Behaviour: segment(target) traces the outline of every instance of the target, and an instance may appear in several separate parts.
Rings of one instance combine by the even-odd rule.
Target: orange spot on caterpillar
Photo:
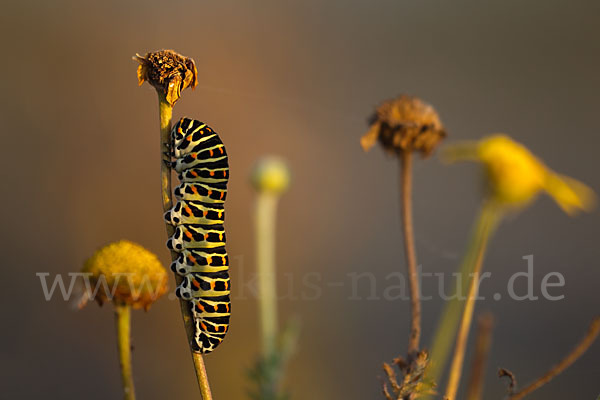
[[[220,147],[219,149],[221,154],[224,154],[224,150],[223,147]]]
[[[208,190],[208,194],[209,196],[212,195],[212,190]]]
[[[225,194],[225,192],[221,192],[220,197],[221,201],[222,200]]]
[[[205,310],[203,306],[199,303],[196,306],[197,310],[201,311],[199,312],[204,312]]]
[[[206,257],[207,265],[210,265],[212,262],[212,257],[210,256],[208,256]]]
[[[186,206],[184,210],[185,210],[188,216],[191,215],[192,215],[192,211],[190,207],[188,206]]]
[[[206,241],[208,238],[209,234],[207,233],[205,234],[204,235],[204,240]]]
[[[201,288],[200,287],[200,283],[196,280],[192,280],[192,285],[197,289]]]
[[[218,218],[221,218],[222,216],[222,211],[219,211],[218,214]]]
[[[189,254],[188,259],[194,263],[197,263],[197,260],[194,256],[190,255]]]
[[[227,312],[230,312],[230,308],[229,304],[225,304]]]
[[[201,328],[205,331],[207,331],[207,326],[203,323],[205,322],[200,322]]]
[[[214,290],[216,282],[217,281],[212,280],[214,281],[211,281],[210,286],[212,290]],[[216,309],[216,306],[215,307]]]
[[[225,256],[221,256],[222,260],[222,264],[225,265],[226,263],[226,257]]]
[[[223,177],[226,177],[227,175],[227,171],[225,170],[223,170]]]
[[[210,176],[214,176],[215,174],[215,172],[214,171],[210,171]]]
[[[221,233],[219,233],[219,240],[222,241],[223,239],[223,234]]]
[[[186,231],[185,230],[185,235],[190,239],[194,238],[192,237],[194,236],[190,233],[192,232]]]
[[[198,177],[198,173],[194,170],[191,170],[190,173],[192,176],[197,177]]]
[[[191,141],[192,140],[192,136],[188,136],[186,139],[187,141]]]
[[[209,151],[210,156],[212,157],[214,154],[213,150],[211,148]]]
[[[197,153],[191,153],[190,156],[194,159],[198,158],[197,157]]]
[[[198,194],[198,192],[196,186],[193,186],[192,184],[191,188],[192,192],[196,194]]]

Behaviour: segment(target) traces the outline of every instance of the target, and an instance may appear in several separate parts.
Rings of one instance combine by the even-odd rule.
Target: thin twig
[[[596,317],[591,323],[585,336],[575,348],[563,359],[542,376],[521,390],[511,396],[509,400],[519,400],[547,383],[562,372],[576,361],[581,355],[585,353],[598,336],[600,332],[600,317]]]
[[[489,353],[491,341],[492,331],[494,323],[494,319],[492,314],[488,312],[482,315],[478,319],[478,324],[477,337],[475,347],[475,352],[472,363],[471,370],[466,399],[469,400],[481,400],[483,391],[483,387],[485,374],[485,370]]]
[[[419,296],[419,286],[417,272],[417,266],[412,215],[412,152],[409,150],[401,153],[400,162],[401,208],[405,253],[407,264],[409,279],[409,287],[411,303],[411,329],[408,346],[408,353],[409,357],[413,357],[418,353],[421,330],[421,308]]]
[[[173,107],[166,99],[164,95],[159,92],[159,110],[161,141],[161,187],[163,211],[168,211],[173,205],[171,189],[171,169],[169,151],[172,111]],[[198,383],[203,400],[212,400],[211,392],[204,362],[201,354],[193,351],[191,346],[194,335],[195,328],[189,302],[180,299],[180,306],[183,319],[188,340]],[[174,227],[167,223],[166,228],[168,237],[172,236],[174,232]],[[180,275],[175,274],[176,285],[179,285],[183,279]],[[174,261],[178,256],[176,252],[171,251],[171,257]]]
[[[135,393],[132,375],[131,356],[130,333],[130,314],[131,308],[129,305],[121,304],[115,304],[115,319],[117,330],[117,338],[119,357],[124,395],[124,400],[135,400]]]
[[[458,331],[453,359],[451,364],[448,382],[445,397],[449,400],[455,400],[460,381],[468,337],[478,290],[478,285],[485,252],[489,238],[495,225],[494,210],[491,209],[491,205],[487,204],[482,211],[480,218],[489,218],[486,223],[482,225],[482,229],[480,233],[481,237],[476,255],[474,271],[471,279],[463,314]]]

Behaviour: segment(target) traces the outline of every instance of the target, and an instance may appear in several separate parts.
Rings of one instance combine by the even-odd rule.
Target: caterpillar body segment
[[[175,226],[175,233],[171,236],[167,242],[167,248],[177,251],[185,249],[208,249],[216,247],[224,247],[226,239],[225,233],[223,227],[219,225],[214,226],[183,224]]]
[[[166,222],[175,226],[181,224],[220,225],[222,225],[224,221],[224,208],[222,203],[204,203],[197,201],[178,201],[172,209],[166,212],[164,216]]]
[[[178,297],[189,302],[195,327],[193,346],[196,351],[206,353],[213,351],[222,341],[228,331],[231,307],[230,298],[229,259],[225,248],[226,238],[224,227],[224,204],[229,176],[228,158],[224,145],[216,132],[202,122],[183,117],[173,128],[171,133],[170,154],[174,160],[171,164],[177,173],[181,184],[174,189],[174,194],[178,201],[164,216],[165,221],[175,227],[175,233],[167,240],[167,247],[178,253],[178,257],[171,263],[171,269],[183,277],[175,292]]]
[[[193,249],[185,249],[181,252],[176,260],[171,263],[171,270],[183,276],[193,272],[213,272],[228,271],[229,260],[225,248],[213,248],[200,251]]]
[[[222,183],[216,184],[209,184],[184,182],[175,188],[174,193],[175,197],[179,200],[191,200],[209,203],[222,203],[225,201],[227,192],[226,185]]]

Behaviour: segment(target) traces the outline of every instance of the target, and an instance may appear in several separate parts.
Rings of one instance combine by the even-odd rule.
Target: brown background
[[[369,291],[361,286],[362,300],[353,300],[348,273],[370,271],[376,275],[378,295],[385,289],[387,273],[403,270],[395,163],[378,150],[364,155],[358,144],[368,114],[379,101],[399,93],[414,93],[435,105],[451,135],[447,142],[503,131],[523,142],[557,170],[583,180],[598,191],[598,114],[600,83],[600,3],[580,1],[296,1],[185,1],[4,1],[1,14],[0,121],[2,128],[2,273],[1,396],[8,399],[104,399],[121,397],[111,307],[74,312],[60,298],[45,302],[36,272],[65,273],[79,270],[84,259],[103,243],[123,238],[139,242],[169,261],[160,209],[157,101],[149,85],[138,89],[131,55],[169,47],[197,60],[200,84],[194,92],[186,91],[174,112],[205,120],[221,133],[230,153],[231,173],[227,226],[235,291],[233,324],[225,344],[206,359],[216,399],[242,399],[247,388],[244,373],[257,351],[256,302],[246,286],[254,272],[252,222],[253,194],[248,184],[249,169],[261,154],[286,156],[293,170],[293,186],[280,203],[278,253],[282,318],[298,314],[304,325],[299,349],[287,379],[295,399],[380,399],[381,362],[404,352],[408,330],[408,302],[364,299]],[[501,398],[505,387],[495,376],[497,366],[513,369],[522,384],[535,377],[573,347],[598,309],[599,212],[570,219],[545,197],[501,226],[484,268],[494,274],[481,290],[490,300],[478,303],[476,311],[493,310],[497,320],[485,399]],[[419,260],[426,271],[449,273],[456,268],[480,199],[477,169],[471,165],[446,167],[434,159],[416,164],[415,211]],[[135,312],[133,329],[135,378],[140,399],[198,398],[176,302],[163,298],[149,313]],[[560,270],[567,281],[562,302],[491,300],[492,293],[505,293],[510,274],[526,269],[522,256],[535,255],[536,291],[544,274]],[[531,399],[592,399],[600,393],[598,342],[577,364]],[[438,298],[424,303],[424,343],[428,343],[442,303]],[[301,299],[305,274],[320,273],[322,294],[316,299]],[[434,285],[425,283],[424,292],[433,293]],[[342,288],[327,285],[344,281]]]

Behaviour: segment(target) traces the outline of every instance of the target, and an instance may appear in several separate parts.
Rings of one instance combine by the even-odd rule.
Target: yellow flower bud
[[[550,195],[565,212],[572,214],[579,210],[589,210],[593,205],[595,197],[593,191],[583,184],[571,178],[557,174],[548,168],[525,147],[504,134],[498,134],[486,138],[478,142],[471,142],[448,146],[445,152],[445,158],[450,161],[463,160],[479,161],[484,165],[487,176],[492,199],[500,204],[506,205],[519,206],[525,205],[532,201],[539,192],[544,191]]]
[[[290,172],[286,163],[283,159],[276,157],[265,157],[257,162],[253,170],[251,177],[252,183],[256,190],[276,194],[280,194],[286,191],[290,182]]]
[[[101,305],[110,300],[117,304],[127,304],[135,308],[143,308],[147,310],[151,305],[155,301],[167,291],[167,273],[157,256],[138,244],[126,240],[122,240],[105,246],[96,251],[93,256],[86,261],[82,271],[90,274],[91,290],[99,289],[94,299]]]

